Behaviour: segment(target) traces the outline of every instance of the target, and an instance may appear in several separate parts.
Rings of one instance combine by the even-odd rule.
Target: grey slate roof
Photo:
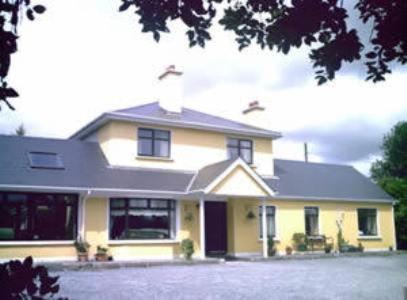
[[[183,107],[180,114],[169,113],[159,106],[159,102],[153,102],[147,104],[105,113],[81,129],[70,137],[76,139],[83,139],[94,132],[98,128],[108,121],[113,120],[136,121],[142,123],[148,124],[201,129],[231,133],[245,135],[277,138],[281,137],[281,133],[248,125],[243,123],[204,113]]]
[[[275,174],[280,179],[265,179],[266,183],[273,189],[277,189],[278,193],[277,197],[305,197],[347,199],[357,199],[372,200],[377,199],[393,201],[393,199],[369,179],[350,166],[319,163],[309,163],[298,161],[275,159]]]
[[[193,180],[193,182],[189,189],[191,191],[201,190],[206,188],[211,182],[225,171],[236,159],[230,159],[228,160],[222,161],[217,163],[206,166],[198,171],[198,172]]]
[[[73,140],[65,140],[8,136],[0,136],[0,185],[50,186],[57,187],[67,187],[113,189],[148,190],[163,191],[184,192],[194,173],[126,168],[110,168],[98,144],[90,142],[84,142]],[[34,169],[29,167],[28,151],[50,152],[59,153],[66,168],[62,170],[46,169]]]
[[[188,187],[193,179],[190,191],[202,189],[226,169],[235,160],[228,160],[206,166],[196,173],[165,170],[134,168],[113,168],[109,166],[98,144],[90,142],[41,138],[6,136],[0,136],[0,186],[46,186],[53,187],[86,189],[86,188],[148,191],[167,191],[179,193],[187,192]],[[268,185],[279,194],[275,198],[300,198],[356,200],[372,201],[378,199],[391,202],[393,199],[367,178],[349,166],[313,163],[275,159],[275,174],[279,179],[263,178]],[[64,163],[65,169],[61,170],[43,169],[30,169],[27,153],[31,151],[59,153]]]

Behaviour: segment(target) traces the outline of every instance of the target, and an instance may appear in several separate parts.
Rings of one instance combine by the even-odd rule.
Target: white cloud
[[[154,84],[158,74],[169,64],[180,65],[185,73],[187,86],[185,104],[192,108],[240,120],[240,113],[250,100],[259,99],[268,109],[273,129],[287,133],[288,137],[276,142],[275,151],[277,157],[303,159],[303,141],[290,138],[290,134],[303,130],[323,129],[328,133],[335,133],[346,123],[356,126],[367,124],[384,134],[398,120],[407,119],[407,100],[404,96],[406,73],[395,73],[384,83],[376,84],[368,83],[349,73],[322,87],[317,87],[313,77],[312,68],[304,51],[296,51],[288,56],[252,48],[239,52],[231,34],[225,32],[218,28],[213,32],[213,40],[205,49],[189,48],[184,32],[179,29],[179,24],[171,25],[175,32],[163,36],[159,44],[155,43],[150,34],[143,34],[135,16],[131,13],[117,13],[120,2],[104,0],[81,1],[77,0],[42,0],[48,11],[34,22],[25,22],[22,27],[18,53],[14,55],[9,80],[22,96],[13,102],[17,108],[16,113],[4,109],[0,114],[0,133],[11,133],[22,121],[31,135],[58,137],[65,138],[103,112],[157,100]],[[324,157],[319,150],[321,145],[310,140],[311,161],[331,161],[333,157]],[[348,162],[362,169],[363,162]],[[334,143],[336,137],[332,136],[330,143]]]

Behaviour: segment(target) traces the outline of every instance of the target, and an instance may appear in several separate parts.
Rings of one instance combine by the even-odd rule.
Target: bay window
[[[175,201],[167,199],[155,199],[133,198],[112,198],[110,201],[110,221],[109,236],[111,240],[132,240],[155,239],[171,239],[175,238]]]
[[[68,194],[29,193],[0,192],[0,241],[52,241],[75,240],[77,232],[77,213],[78,199],[77,195]]]

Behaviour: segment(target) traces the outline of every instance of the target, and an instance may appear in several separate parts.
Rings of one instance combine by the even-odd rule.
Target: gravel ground
[[[61,285],[60,296],[67,296],[71,299],[404,299],[403,287],[407,287],[407,254],[387,257],[349,257],[325,259],[258,262],[229,262],[217,265],[173,266],[168,266],[145,268],[128,268],[108,270],[86,271],[65,271],[54,273],[61,276],[59,281]]]

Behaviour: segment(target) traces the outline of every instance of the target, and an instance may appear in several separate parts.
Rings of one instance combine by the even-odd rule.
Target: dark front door
[[[226,202],[220,202],[207,201],[205,204],[205,236],[206,256],[221,256],[226,255],[227,249],[227,231],[226,227],[227,221],[226,206]]]

